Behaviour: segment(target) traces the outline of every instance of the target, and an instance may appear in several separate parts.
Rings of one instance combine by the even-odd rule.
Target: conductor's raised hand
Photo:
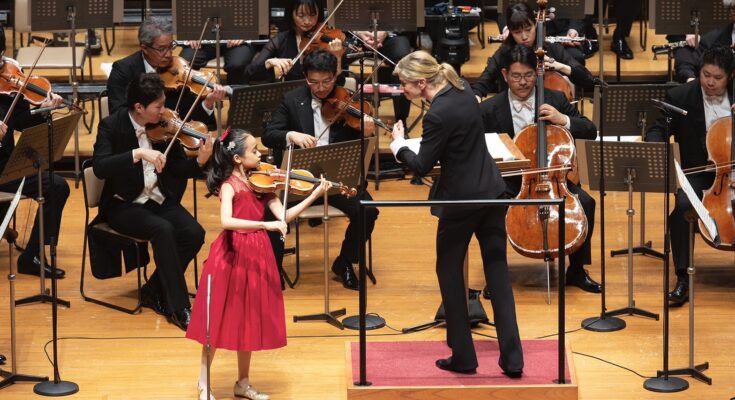
[[[393,125],[393,129],[391,133],[392,139],[395,140],[401,139],[405,137],[405,130],[403,124],[404,123],[400,120]]]

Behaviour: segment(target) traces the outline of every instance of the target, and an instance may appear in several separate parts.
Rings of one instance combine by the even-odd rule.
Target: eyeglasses
[[[336,77],[334,77],[327,80],[321,81],[316,81],[308,79],[306,79],[307,86],[308,85],[312,87],[328,87],[336,81]]]
[[[520,74],[510,74],[509,79],[514,82],[519,82],[523,79],[525,81],[532,81],[536,76],[535,72],[530,72],[522,75]]]
[[[168,53],[173,51],[177,46],[175,42],[173,42],[167,47],[157,48],[147,45],[144,46],[148,48],[162,56]]]

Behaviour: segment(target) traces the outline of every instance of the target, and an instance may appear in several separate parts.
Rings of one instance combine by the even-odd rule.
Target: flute
[[[257,40],[243,40],[243,44],[260,45],[264,45],[268,43],[270,39],[259,39]],[[203,45],[213,45],[218,43],[221,44],[227,44],[228,40],[219,40],[219,43],[215,40],[202,40],[199,42]],[[174,42],[176,46],[189,46],[191,41],[187,40],[175,40]]]

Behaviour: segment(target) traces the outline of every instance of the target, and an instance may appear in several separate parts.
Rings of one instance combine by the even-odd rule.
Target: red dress
[[[279,273],[269,238],[265,230],[223,230],[212,244],[208,258],[205,262],[186,337],[206,344],[207,276],[212,276],[212,290],[210,304],[210,343],[212,347],[236,351],[253,351],[279,348],[286,345],[285,313]],[[260,196],[252,192],[247,182],[233,175],[224,182],[231,185],[235,192],[232,202],[232,215],[236,218],[259,221],[264,219],[265,207],[273,195]]]

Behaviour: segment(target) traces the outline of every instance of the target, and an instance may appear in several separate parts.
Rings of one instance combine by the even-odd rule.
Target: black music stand
[[[76,29],[83,29],[107,28],[114,26],[113,17],[113,0],[34,0],[31,9],[31,25],[34,30],[46,31],[69,30],[69,45],[72,51],[71,83],[72,87],[72,102],[76,104],[78,97],[78,83],[76,75]],[[80,174],[79,144],[78,129],[74,130],[75,187],[79,185]]]
[[[286,93],[290,91],[305,85],[305,80],[297,80],[293,81],[289,81],[249,86],[245,86],[234,88],[230,103],[228,118],[228,125],[232,128],[239,128],[248,130],[256,137],[261,137],[265,131],[265,127],[272,118],[272,113],[277,109]]]
[[[176,2],[175,29],[178,40],[199,40],[203,27],[212,20],[213,26],[211,32],[215,41],[216,76],[219,83],[221,81],[221,58],[219,40],[240,39],[248,40],[259,39],[259,34],[268,35],[268,5],[266,0],[224,0],[214,1],[188,0],[179,0]],[[216,105],[217,113],[217,127],[218,135],[221,134],[222,121],[221,114],[222,103],[218,101]],[[206,34],[204,38],[210,38]]]
[[[333,21],[334,25],[348,31],[372,31],[376,38],[379,27],[381,31],[389,31],[410,32],[424,26],[424,0],[350,0],[344,2],[336,12]],[[375,73],[372,80],[373,92],[373,117],[379,119],[380,98],[379,93],[379,82]],[[375,189],[378,190],[381,177],[380,164],[380,152],[379,143],[375,146],[374,157],[374,168],[373,177],[375,181]],[[379,53],[373,52],[373,68],[377,68],[381,59]],[[361,58],[360,77],[360,83],[364,82],[363,63]],[[376,124],[374,134],[377,138],[380,130]],[[385,174],[394,174],[395,170],[384,171]],[[330,11],[335,8],[333,4],[328,4]],[[330,3],[337,0],[329,0]]]
[[[633,292],[633,191],[658,192],[664,192],[663,180],[666,173],[665,164],[665,152],[666,146],[662,143],[634,142],[610,142],[605,145],[605,160],[601,160],[599,147],[594,141],[578,140],[576,145],[579,152],[579,163],[588,167],[580,169],[580,176],[583,183],[588,183],[591,190],[599,190],[599,175],[604,172],[607,191],[628,191],[628,247],[627,251],[628,259],[628,306],[617,310],[604,312],[606,316],[626,315],[637,315],[658,320],[658,315],[635,307]],[[670,185],[676,185],[673,161],[668,167],[671,173],[669,177]],[[674,154],[678,154],[678,144],[674,143],[670,145]]]
[[[0,177],[0,183],[6,182],[37,173],[39,184],[39,216],[40,250],[41,272],[45,263],[44,246],[44,233],[42,179],[42,172],[46,169],[53,171],[52,162],[61,160],[65,148],[81,117],[82,113],[74,112],[54,120],[47,112],[47,123],[24,130],[9,159]],[[57,352],[57,334],[58,306],[56,268],[56,237],[51,237],[50,244],[50,263],[52,270],[52,285],[50,298],[43,289],[43,275],[41,275],[42,285],[41,294],[17,301],[15,305],[39,301],[43,302],[50,300],[52,304],[52,323],[54,380],[41,382],[34,386],[34,392],[39,395],[50,396],[63,396],[76,393],[79,389],[78,384],[68,381],[62,381],[59,374]],[[53,197],[49,197],[49,201],[53,201]]]
[[[644,141],[647,131],[661,114],[659,110],[650,103],[649,98],[664,98],[667,91],[679,85],[675,83],[666,84],[624,84],[608,85],[604,90],[605,98],[603,110],[600,106],[601,102],[598,88],[595,89],[594,98],[593,121],[598,126],[605,136],[625,136],[639,134]],[[640,240],[639,245],[633,247],[633,253],[662,258],[664,254],[652,248],[652,241],[645,241],[645,192],[640,190]],[[611,250],[611,257],[628,254],[628,249]]]
[[[668,35],[669,34],[679,34],[690,33],[699,35],[703,32],[707,32],[730,24],[729,13],[728,9],[724,6],[722,0],[668,0],[666,1],[655,1],[654,15],[655,29],[656,34]]]
[[[9,260],[9,270],[8,277],[10,293],[9,301],[10,309],[10,331],[12,367],[10,372],[0,370],[0,389],[19,382],[40,382],[47,381],[49,377],[34,376],[17,373],[18,365],[16,337],[15,314],[15,272],[13,254],[13,250],[17,237],[17,232],[4,229],[0,229],[0,237],[4,237],[7,241],[9,245],[8,262]],[[22,188],[19,186],[18,190],[16,194],[17,197],[10,201],[10,205],[2,223],[2,227],[7,228],[8,224],[18,205]]]
[[[363,160],[363,167],[360,166],[361,140],[353,140],[328,145],[305,149],[298,149],[293,151],[292,168],[309,170],[315,176],[323,176],[328,180],[340,182],[351,187],[357,187],[361,184],[360,177],[360,171],[370,159],[370,151],[366,152],[366,156]],[[329,311],[329,227],[328,198],[329,194],[338,194],[337,188],[333,188],[329,192],[324,194],[324,214],[323,218],[324,246],[324,311],[320,313],[293,317],[293,322],[306,321],[324,321],[342,330],[346,326],[336,318],[346,314],[345,307],[335,311]],[[376,142],[375,138],[369,138],[367,148],[371,151]],[[381,320],[375,320],[374,329],[384,326],[385,322]],[[288,156],[284,154],[282,169],[285,168]]]

